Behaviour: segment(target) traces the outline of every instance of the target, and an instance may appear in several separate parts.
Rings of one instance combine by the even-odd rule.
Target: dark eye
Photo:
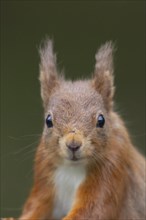
[[[46,119],[46,123],[48,128],[49,128],[53,127],[52,116],[49,114]]]
[[[104,126],[105,122],[104,116],[101,114],[100,114],[97,119],[97,122],[96,127],[98,127],[102,128]]]

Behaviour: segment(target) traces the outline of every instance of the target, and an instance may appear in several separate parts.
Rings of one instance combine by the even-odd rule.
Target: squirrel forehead
[[[63,85],[54,93],[50,99],[49,103],[49,107],[51,111],[55,113],[56,112],[60,111],[62,113],[72,114],[77,112],[85,114],[87,112],[89,113],[87,114],[97,113],[97,111],[102,110],[103,110],[103,102],[101,96],[85,82],[86,83],[81,83],[77,81],[78,82],[70,83]]]

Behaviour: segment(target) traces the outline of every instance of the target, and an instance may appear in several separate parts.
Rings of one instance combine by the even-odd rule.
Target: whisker
[[[26,156],[31,153],[36,152],[37,148],[33,148],[35,149],[31,149],[28,151],[23,153],[25,154],[22,155]]]
[[[33,145],[37,143],[38,143],[38,139],[37,141],[30,143],[32,144],[27,145],[21,149],[16,152],[11,153],[14,155],[21,153]]]
[[[121,175],[121,169],[119,169],[119,164],[122,165],[124,164],[122,159],[116,156],[114,158],[112,154],[112,160],[107,156],[109,155],[104,155],[100,154],[99,156],[98,154],[98,159],[99,157],[101,161],[100,161],[103,166],[104,164],[104,166],[106,169],[108,173],[112,173],[115,169],[117,173],[117,174]]]
[[[21,161],[23,162],[27,160],[27,158],[28,160],[31,155],[32,157],[32,153],[36,152],[37,149],[35,149],[37,148],[33,149],[25,153],[25,154],[23,155],[28,157],[26,157]],[[49,155],[54,153],[57,152],[53,149],[52,151],[48,151],[48,153]],[[28,155],[29,156],[27,156],[27,155]]]
[[[34,155],[33,154],[36,150],[36,149],[32,149],[34,150],[28,152],[23,156],[25,156],[23,160],[20,161],[23,162],[30,158],[30,157]]]
[[[27,134],[29,135],[24,135],[17,137],[12,136],[8,136],[8,138],[15,140],[21,140],[25,138],[26,137],[40,137],[42,135],[40,134]]]
[[[95,164],[99,172],[101,172],[100,165],[100,163],[96,156],[94,152],[92,152],[92,157],[91,155],[92,160]]]

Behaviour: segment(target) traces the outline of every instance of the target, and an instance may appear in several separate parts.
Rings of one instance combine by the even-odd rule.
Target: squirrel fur
[[[96,61],[94,73],[90,80],[66,81],[62,75],[58,73],[56,61],[56,56],[53,51],[53,45],[51,40],[48,38],[40,49],[40,74],[39,78],[41,87],[41,96],[43,101],[44,111],[44,122],[49,115],[52,124],[49,128],[45,122],[44,128],[40,142],[36,152],[34,170],[34,183],[32,189],[24,207],[20,220],[89,220],[139,220],[146,219],[146,177],[145,168],[146,160],[137,150],[133,145],[123,121],[114,109],[113,97],[114,93],[113,56],[113,52],[114,48],[112,43],[108,42],[101,46],[95,55]],[[97,127],[97,121],[100,114],[104,117],[105,123],[103,127]]]

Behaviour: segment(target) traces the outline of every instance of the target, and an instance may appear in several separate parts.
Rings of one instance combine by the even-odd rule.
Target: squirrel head
[[[108,42],[98,50],[95,57],[96,61],[94,73],[91,80],[70,81],[65,80],[58,72],[56,62],[56,56],[53,51],[53,46],[52,41],[48,39],[40,49],[40,56],[41,60],[40,65],[40,76],[39,78],[41,86],[41,95],[45,112],[45,124],[42,137],[49,152],[62,160],[79,161],[86,161],[98,151],[99,152],[103,150],[107,144],[112,124],[110,115],[113,108],[113,97],[114,93],[113,78],[113,46],[111,42]]]

